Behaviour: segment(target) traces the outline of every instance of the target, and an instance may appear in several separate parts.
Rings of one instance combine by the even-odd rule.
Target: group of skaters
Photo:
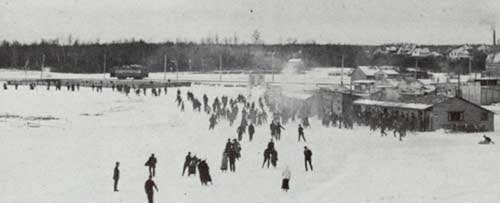
[[[369,126],[370,131],[375,131],[380,130],[380,136],[388,136],[387,131],[393,131],[393,136],[396,137],[399,135],[400,142],[406,136],[408,131],[413,131],[417,130],[416,126],[416,122],[417,118],[413,115],[415,114],[409,115],[405,114],[394,111],[392,112],[381,112],[374,110],[365,110],[357,113],[359,120],[360,124],[364,124]]]
[[[148,203],[153,203],[154,191],[155,189],[158,193],[158,188],[153,178],[156,175],[155,172],[157,160],[154,154],[151,154],[151,155],[148,159],[145,164],[148,168],[149,172],[149,176],[144,185],[145,192],[148,200]],[[115,192],[119,192],[118,188],[118,184],[120,177],[120,168],[119,170],[120,163],[116,161],[115,166],[115,167],[113,171],[113,178],[114,182],[113,186]]]
[[[200,180],[202,185],[208,185],[208,183],[212,183],[212,179],[210,175],[208,163],[207,164],[206,159],[202,160],[196,157],[196,155],[192,156],[191,157],[191,152],[188,152],[188,153],[185,158],[185,160],[183,166],[182,175],[183,177],[187,169],[188,177],[192,175],[196,175],[196,174],[197,169],[199,174]]]
[[[229,165],[229,169],[232,173],[236,171],[236,160],[239,160],[241,157],[241,149],[242,151],[241,144],[235,139],[233,139],[231,143],[231,139],[228,139],[225,146],[222,156],[221,166],[221,170],[222,172],[226,172],[228,168],[228,164]]]

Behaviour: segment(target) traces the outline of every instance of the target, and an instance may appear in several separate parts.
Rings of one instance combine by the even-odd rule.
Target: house
[[[468,51],[472,48],[470,46],[466,45],[461,47],[460,47],[456,49],[451,50],[448,55],[449,58],[455,60],[467,58],[470,58],[471,56],[470,52]]]
[[[426,71],[419,70],[414,68],[406,68],[401,71],[401,73],[402,77],[407,78],[424,79],[430,79],[431,77],[431,75]]]
[[[454,131],[494,131],[494,113],[491,111],[460,97],[455,97],[433,96],[428,95],[410,100],[398,102],[372,100],[368,99],[358,99],[353,102],[355,112],[370,109],[377,109],[385,112],[401,114],[408,118],[409,117],[414,118],[414,124],[418,130],[423,131],[442,129],[448,129]]]
[[[488,55],[485,62],[486,64],[486,70],[485,72],[487,76],[494,77],[500,77],[500,52],[496,52],[498,53],[493,53]]]
[[[388,78],[391,79],[397,78],[401,75],[396,71],[396,67],[390,66],[359,66],[352,72],[351,76],[351,80],[353,81],[360,80],[379,80]]]
[[[353,111],[353,101],[361,97],[346,92],[338,91],[334,91],[327,89],[322,88],[314,93],[314,95],[306,100],[307,104],[310,108],[309,112],[311,112],[310,116],[316,115],[322,118],[326,116],[330,112],[331,112],[337,115],[347,115],[347,114],[351,115]]]

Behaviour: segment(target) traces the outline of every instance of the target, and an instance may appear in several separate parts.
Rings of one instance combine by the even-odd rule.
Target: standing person
[[[236,151],[233,149],[231,149],[228,154],[229,162],[229,167],[231,172],[235,172],[235,163],[237,155],[236,156]]]
[[[285,128],[281,125],[282,124],[278,121],[275,127],[276,129],[276,134],[277,140],[280,140],[281,138],[281,130],[285,130]]]
[[[226,172],[228,167],[228,153],[224,151],[222,156],[221,169],[222,172]]]
[[[114,184],[114,191],[116,192],[120,191],[117,188],[118,183],[120,175],[119,166],[119,162],[116,162],[116,164],[114,170],[113,176]]]
[[[251,123],[248,127],[249,137],[249,141],[252,141],[254,133],[255,133],[255,129],[253,123]]]
[[[286,166],[282,173],[283,181],[282,179],[282,184],[281,189],[282,187],[283,191],[287,192],[289,189],[289,182],[291,178],[291,172],[288,166]]]
[[[312,156],[312,152],[311,150],[306,147],[308,146],[304,146],[304,150],[305,164],[305,168],[307,172],[308,170],[308,165],[309,163],[310,170],[313,171],[313,167],[311,161]]]
[[[212,180],[209,171],[209,167],[207,163],[206,164],[206,160],[202,160],[198,165],[198,168],[201,184],[206,186],[209,181],[211,184]]]
[[[241,146],[239,142],[235,139],[233,139],[232,147],[236,154],[236,157],[239,161],[239,159],[241,156]]]
[[[149,172],[150,176],[155,176],[155,171],[157,160],[154,154],[151,154],[151,155],[148,160],[144,165],[149,167]]]
[[[305,142],[307,142],[305,138],[303,130],[304,130],[301,124],[299,124],[298,127],[298,141],[300,142],[301,137],[304,141]]]
[[[245,127],[242,125],[241,125],[237,128],[237,132],[238,140],[241,141],[242,139],[242,137],[244,130]]]
[[[264,156],[264,160],[261,168],[265,168],[264,167],[266,164],[267,162],[267,168],[269,168],[271,156],[271,151],[272,151],[269,147],[267,148],[266,148],[263,154]]]
[[[158,189],[155,183],[152,179],[152,176],[150,175],[148,180],[145,183],[145,191],[147,195],[148,201],[148,203],[153,203],[153,198],[154,192],[153,187],[158,193]]]
[[[185,171],[188,167],[191,160],[191,154],[189,151],[185,158],[185,161],[183,167],[182,176],[184,176]]]
[[[271,164],[272,164],[274,168],[276,168],[278,159],[278,154],[276,150],[274,149],[272,150],[271,151]]]
[[[189,162],[188,172],[188,176],[192,175],[196,175],[196,168],[198,164],[199,160],[196,156],[195,154],[191,159],[190,164]]]

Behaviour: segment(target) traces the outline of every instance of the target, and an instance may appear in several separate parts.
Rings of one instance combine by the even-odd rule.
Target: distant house
[[[412,118],[417,130],[424,131],[443,129],[448,129],[454,131],[494,131],[494,113],[491,111],[469,101],[459,97],[448,97],[424,96],[411,101],[399,102],[383,101],[364,99],[355,100],[353,103],[355,112],[374,109],[382,112],[395,113],[406,116],[404,118]]]
[[[492,77],[500,77],[500,52],[496,52],[498,53],[493,53],[488,55],[485,62],[486,64],[486,75]]]
[[[466,45],[463,46],[456,49],[451,50],[448,55],[449,58],[451,59],[458,60],[456,59],[470,58],[471,56],[470,52],[468,51],[472,48],[470,46]]]
[[[391,79],[397,78],[401,75],[396,71],[396,68],[392,66],[359,66],[352,72],[351,76],[351,80],[353,81],[360,80],[372,80]]]
[[[431,76],[428,72],[420,70],[418,70],[414,68],[406,68],[401,71],[401,75],[405,78],[423,79],[430,79],[431,77]]]

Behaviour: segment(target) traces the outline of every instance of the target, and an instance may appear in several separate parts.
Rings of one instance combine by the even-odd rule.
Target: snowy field
[[[274,82],[279,83],[310,84],[340,84],[341,79],[345,84],[349,84],[351,79],[347,76],[343,77],[339,76],[329,76],[328,73],[329,73],[328,69],[315,68],[303,74],[279,74],[273,75],[269,74],[265,75],[265,81],[273,81],[274,76]],[[157,80],[169,79],[174,80],[205,81],[220,81],[218,80],[233,82],[242,82],[246,83],[250,80],[248,74],[223,74],[221,75],[213,73],[206,73],[184,72],[175,73],[175,72],[160,73],[154,72],[156,73],[150,73],[146,79]],[[24,78],[33,79],[47,78],[68,79],[117,79],[109,77],[109,74],[86,74],[64,73],[53,72],[40,74],[42,73],[39,71],[26,71],[15,69],[0,69],[0,80],[17,79],[26,79]]]
[[[411,134],[402,142],[390,136],[382,138],[364,126],[349,130],[322,127],[317,119],[311,119],[311,128],[305,130],[307,145],[313,152],[314,172],[304,172],[303,144],[297,142],[297,123],[289,123],[276,147],[279,154],[278,169],[261,169],[262,153],[270,138],[268,125],[257,127],[253,142],[249,143],[246,135],[242,144],[242,158],[236,162],[236,173],[222,173],[219,169],[226,138],[236,138],[236,125],[232,127],[225,121],[217,125],[213,131],[208,131],[208,115],[192,111],[188,102],[183,114],[174,102],[176,89],[169,89],[168,96],[152,97],[149,91],[147,96],[125,95],[104,88],[104,93],[96,93],[87,88],[82,88],[79,92],[49,91],[42,87],[32,92],[24,86],[17,90],[0,90],[0,159],[4,167],[0,167],[0,202],[5,203],[41,202],[45,203],[134,202],[147,202],[143,187],[148,174],[144,163],[152,152],[158,159],[156,182],[160,190],[155,195],[155,202],[236,202],[240,203],[295,202],[300,203],[315,202],[417,202],[500,202],[500,163],[499,159],[500,145],[477,145],[483,134],[448,134],[443,131]],[[201,186],[198,176],[189,178],[181,176],[184,155],[189,151],[208,161],[214,185]],[[180,89],[185,101],[185,92],[190,89],[198,99],[206,92],[212,102],[214,97],[225,95],[234,97],[239,93],[246,94],[248,90],[243,88],[226,88],[201,86]],[[287,193],[280,191],[281,173],[286,164],[292,171],[291,190]],[[120,192],[113,192],[112,172],[116,161],[120,162],[121,177],[119,185]],[[500,143],[500,136],[495,132],[486,134]],[[262,89],[255,89],[250,100],[256,100]],[[496,113],[500,112],[500,106],[490,106]],[[497,113],[495,126],[499,128],[499,117]]]

